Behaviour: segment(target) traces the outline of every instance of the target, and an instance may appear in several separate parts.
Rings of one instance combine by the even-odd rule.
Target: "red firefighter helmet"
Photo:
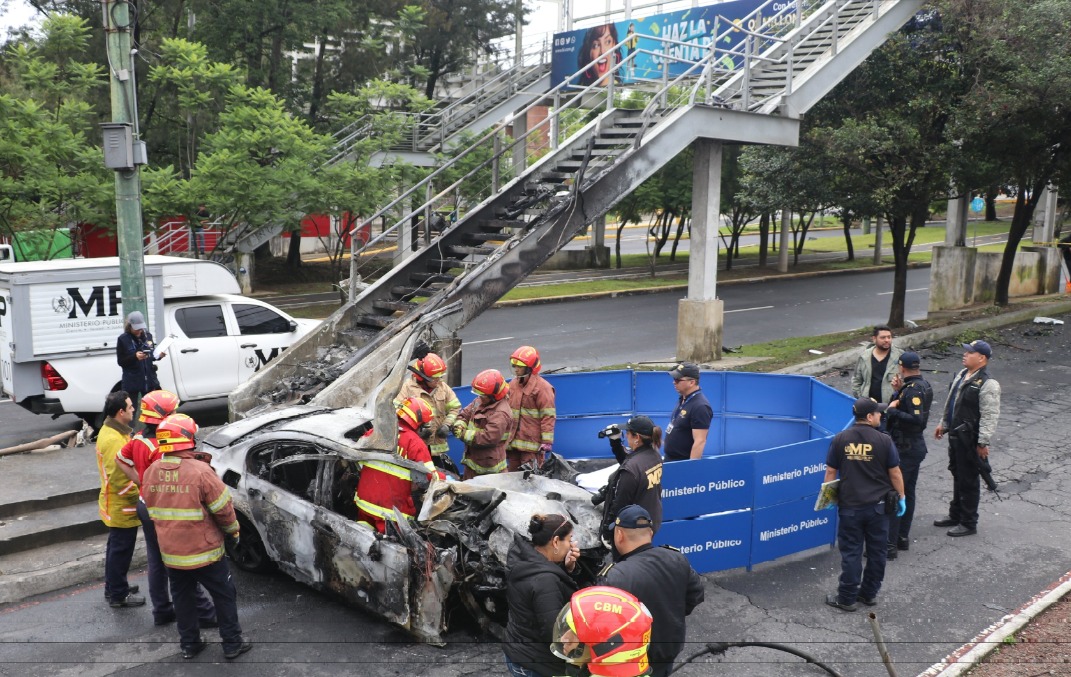
[[[502,399],[508,393],[508,386],[502,374],[497,369],[487,369],[479,373],[472,381],[472,392],[477,395],[486,395],[491,397],[497,401]]]
[[[157,425],[167,416],[175,412],[181,402],[175,393],[164,390],[154,390],[144,395],[141,399],[139,421],[151,425]]]
[[[399,419],[411,426],[414,431],[422,425],[429,422],[433,417],[433,412],[427,403],[419,397],[410,397],[405,400],[396,412]]]
[[[538,351],[534,347],[528,346],[521,346],[512,353],[511,358],[511,365],[516,366],[524,366],[530,369],[530,373],[537,374],[541,371],[541,363]]]
[[[441,357],[434,353],[428,353],[425,357],[417,359],[415,365],[412,370],[416,376],[418,380],[426,383],[433,379],[439,379],[443,378],[447,370],[447,366],[445,362]]]
[[[584,588],[573,594],[569,603],[559,613],[553,632],[552,652],[574,665],[586,665],[590,674],[602,677],[636,677],[649,674],[649,661],[647,653],[651,635],[652,617],[647,608],[633,595],[621,589],[605,586]]]
[[[163,419],[157,427],[156,438],[161,453],[176,452],[195,448],[195,436],[198,430],[198,425],[191,417],[185,414],[171,414]]]

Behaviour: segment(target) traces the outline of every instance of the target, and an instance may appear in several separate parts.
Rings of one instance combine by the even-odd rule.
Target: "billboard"
[[[732,0],[721,3],[599,25],[555,34],[552,49],[551,85],[555,86],[567,80],[574,87],[607,86],[614,67],[621,65],[613,74],[615,85],[662,79],[665,67],[671,79],[687,71],[690,66],[708,55],[712,39],[724,33],[734,25],[755,32],[796,19],[790,9],[796,5],[793,1]],[[741,65],[741,57],[726,53],[739,47],[746,33],[736,30],[721,36],[716,47],[721,52],[720,63],[726,70]],[[771,15],[781,12],[782,16],[764,18],[763,13]]]

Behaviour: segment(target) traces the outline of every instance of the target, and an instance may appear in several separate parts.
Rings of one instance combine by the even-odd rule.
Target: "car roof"
[[[344,445],[346,440],[356,441],[369,427],[372,412],[362,408],[346,408],[334,409],[311,405],[297,405],[279,410],[275,410],[252,416],[221,427],[214,431],[205,439],[205,443],[216,448],[224,448],[250,436],[262,434],[266,432],[303,434],[335,440]]]

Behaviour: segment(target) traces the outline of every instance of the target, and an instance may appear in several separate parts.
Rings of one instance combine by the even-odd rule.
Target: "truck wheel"
[[[258,532],[243,515],[237,514],[240,530],[240,536],[238,546],[233,545],[232,539],[226,539],[226,551],[229,558],[239,569],[255,573],[268,573],[275,569],[274,564],[268,555]]]

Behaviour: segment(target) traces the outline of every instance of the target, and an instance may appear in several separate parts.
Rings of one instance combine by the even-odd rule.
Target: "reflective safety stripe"
[[[215,549],[201,553],[190,555],[174,555],[161,551],[161,558],[166,566],[190,568],[212,563],[221,559],[225,553],[224,548],[222,545]]]
[[[369,467],[406,481],[411,481],[411,475],[408,469],[387,462],[375,461],[364,461],[359,464],[363,467]]]
[[[477,474],[490,474],[503,472],[508,467],[505,459],[490,467],[481,466],[467,457],[462,460],[462,464],[472,469]]]
[[[230,499],[229,490],[225,487],[219,497],[208,505],[208,509],[213,513],[216,513],[225,508]]]
[[[436,472],[436,469],[433,463],[429,461],[423,464],[426,469],[430,472]]]
[[[117,492],[117,495],[121,496],[126,494],[132,490],[137,491],[137,484],[131,481],[121,490]]]
[[[133,507],[125,507],[121,508],[121,512],[125,513],[130,514],[136,513],[136,506],[131,506]]]
[[[548,432],[541,432],[541,439],[546,443],[552,443],[554,435],[553,431]]]
[[[512,409],[514,417],[516,419],[520,415],[535,418],[541,418],[551,416],[556,416],[556,408],[537,409],[525,408],[521,408],[519,409]]]
[[[223,527],[223,532],[230,534],[238,533],[240,529],[238,521],[235,521]]]
[[[528,452],[537,452],[541,444],[537,442],[530,442],[525,440],[515,439],[511,443],[511,448]]]
[[[445,442],[432,444],[429,449],[432,455],[440,455],[449,451],[449,445]]]
[[[395,521],[395,514],[393,508],[388,509],[383,507],[355,497],[355,503],[357,508],[385,520],[391,521]],[[416,516],[410,515],[406,515],[403,511],[403,515],[408,520],[414,520]]]
[[[203,511],[199,508],[186,509],[174,508],[150,507],[149,510],[150,517],[154,520],[167,521],[196,521],[203,520],[205,516]]]

